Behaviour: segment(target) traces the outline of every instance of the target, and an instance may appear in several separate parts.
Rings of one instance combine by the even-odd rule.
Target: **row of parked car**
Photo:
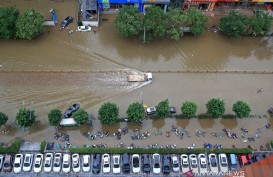
[[[138,154],[134,154],[130,155],[126,153],[124,154],[113,154],[112,156],[108,154],[87,154],[83,155],[75,154],[49,153],[43,154],[39,153],[37,154],[27,153],[25,154],[16,154],[14,157],[8,154],[4,155],[0,155],[0,170],[3,172],[9,172],[13,171],[14,173],[27,172],[33,171],[34,173],[47,172],[45,173],[54,172],[60,172],[67,173],[72,172],[76,173],[83,172],[91,172],[95,174],[104,173],[112,173],[116,174],[123,173],[139,173],[168,174],[173,173],[186,172],[190,170],[194,173],[206,173],[208,172],[213,173],[233,171],[238,169],[238,162],[236,157],[233,153],[229,155],[223,154],[218,155],[214,154],[205,155],[207,154],[194,154],[186,155],[188,154],[176,155],[177,154],[169,155],[166,154],[162,155],[156,153],[151,155],[147,154],[140,155]]]

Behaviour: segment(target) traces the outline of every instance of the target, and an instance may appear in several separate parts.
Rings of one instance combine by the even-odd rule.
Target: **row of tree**
[[[184,33],[184,29],[190,29],[190,33],[195,35],[203,33],[208,20],[199,10],[193,9],[186,11],[179,9],[170,9],[166,14],[159,6],[150,6],[145,9],[145,14],[140,14],[137,7],[136,9],[134,6],[123,6],[120,11],[116,18],[115,22],[115,26],[118,32],[123,36],[127,38],[133,38],[138,37],[144,41],[149,41],[153,39],[161,38],[166,37],[173,39],[178,40],[182,37]],[[145,37],[143,36],[145,32]]]
[[[233,37],[238,38],[244,35],[248,35],[263,36],[267,34],[271,29],[273,17],[268,13],[266,12],[257,12],[255,15],[251,16],[247,16],[239,13],[235,11],[231,11],[228,16],[222,17],[220,20],[220,25],[219,23],[220,28],[223,32],[229,36]]]
[[[100,108],[98,112],[98,118],[102,124],[112,124],[119,121],[119,110],[118,106],[114,103],[107,102],[103,104]],[[24,129],[32,126],[35,122],[37,117],[33,111],[25,108],[20,108],[16,116],[16,122],[19,127]],[[213,118],[218,118],[223,116],[225,112],[225,105],[224,100],[213,98],[207,102],[206,106],[208,115]],[[137,102],[129,105],[129,106],[126,112],[127,114],[128,121],[137,123],[142,122],[145,116],[145,110],[142,104]],[[235,113],[238,118],[242,118],[249,117],[251,110],[250,106],[246,103],[242,101],[238,101],[234,103],[232,109]],[[191,118],[196,117],[197,107],[197,103],[186,101],[182,104],[181,109],[182,115],[187,118]],[[87,123],[92,124],[92,123],[89,119],[88,113],[84,109],[80,109],[72,114],[72,116],[77,124],[79,126]],[[169,101],[167,100],[159,102],[156,108],[156,113],[158,117],[164,118],[170,116],[169,107]],[[52,109],[48,115],[48,121],[51,126],[58,126],[63,117],[62,112],[58,109]],[[0,126],[6,124],[8,117],[4,113],[0,112]]]
[[[27,9],[22,16],[20,16],[19,11],[19,10],[14,7],[0,7],[0,38],[11,39],[18,38],[31,40],[39,35],[45,31],[43,24],[44,20],[43,16],[40,13],[33,9]]]

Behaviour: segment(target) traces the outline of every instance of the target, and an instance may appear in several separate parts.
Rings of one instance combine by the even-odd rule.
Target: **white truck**
[[[151,81],[153,80],[152,75],[152,73],[130,73],[127,78],[128,82],[142,82]]]

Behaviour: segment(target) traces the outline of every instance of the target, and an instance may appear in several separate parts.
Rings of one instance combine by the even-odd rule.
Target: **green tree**
[[[187,118],[193,118],[195,115],[197,111],[197,107],[196,103],[192,102],[189,102],[187,101],[183,103],[181,109],[181,111],[184,117],[185,116]]]
[[[20,108],[16,115],[16,122],[20,128],[25,128],[29,127],[33,125],[37,117],[32,109],[32,111],[31,111],[28,109],[24,108]]]
[[[100,120],[102,124],[113,124],[113,123],[118,121],[119,109],[115,103],[106,102],[108,103],[104,103],[100,108],[98,112],[98,119]]]
[[[183,36],[183,29],[185,22],[185,18],[183,18],[183,11],[180,9],[170,9],[168,13],[166,15],[166,31],[167,37],[171,38],[172,39],[179,40],[180,37]]]
[[[234,11],[231,11],[228,16],[225,16],[220,19],[220,25],[219,23],[220,28],[223,32],[229,36],[237,38],[239,38],[243,35],[244,35],[249,26],[249,20],[247,16],[240,14]]]
[[[139,13],[138,8],[136,8],[133,6],[123,6],[117,16],[115,22],[115,26],[117,31],[123,36],[127,38],[129,38],[138,37],[143,28],[143,23],[141,18],[141,14]]]
[[[55,127],[59,126],[59,124],[63,116],[61,111],[58,109],[52,109],[48,114],[48,119],[49,123],[51,126],[55,126]]]
[[[208,115],[214,118],[218,118],[223,116],[225,111],[225,105],[224,101],[219,99],[214,98],[210,100],[209,100],[206,105]]]
[[[72,114],[72,116],[79,127],[80,126],[84,124],[89,123],[91,122],[88,122],[88,118],[89,116],[87,112],[82,109],[80,109],[78,110]]]
[[[263,12],[258,12],[260,13],[256,13],[251,19],[251,24],[253,32],[255,32],[256,35],[263,35],[267,34],[270,30],[272,26],[272,18],[269,13]]]
[[[5,125],[8,119],[8,116],[5,114],[1,112],[0,113],[0,127],[3,125]]]
[[[19,15],[19,10],[14,7],[0,7],[0,38],[7,38],[5,39],[15,38],[16,34],[16,21]]]
[[[170,115],[169,108],[169,102],[167,98],[166,100],[162,101],[157,105],[156,109],[156,113],[159,117],[163,117],[164,118]]]
[[[19,17],[16,22],[16,30],[17,28],[16,34],[19,38],[26,39],[30,40],[36,37],[42,33],[43,33],[45,29],[43,25],[44,20],[42,15],[40,13],[33,9],[29,9],[25,11],[24,15]]]
[[[143,119],[145,115],[145,111],[143,105],[137,102],[135,103],[130,104],[126,112],[128,117],[128,120],[134,122],[141,122]]]
[[[165,18],[163,10],[158,6],[151,6],[146,8],[146,12],[144,16],[144,22],[146,34],[146,37],[147,41],[158,38],[162,38],[165,37],[166,33]]]
[[[249,117],[251,110],[250,106],[245,102],[241,101],[237,101],[234,105],[233,103],[232,111],[233,110],[238,118],[244,118]]]
[[[190,27],[190,29],[191,33],[195,35],[203,33],[207,24],[208,20],[206,16],[199,10],[198,9],[192,8],[192,9],[185,11],[184,14],[183,14],[186,21],[186,26]]]

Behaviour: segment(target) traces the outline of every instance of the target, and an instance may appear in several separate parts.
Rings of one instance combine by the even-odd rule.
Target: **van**
[[[232,171],[236,171],[238,169],[238,165],[236,155],[235,154],[231,154],[229,155],[230,159],[229,158],[230,162],[229,160],[230,164],[230,170]]]
[[[11,163],[12,159],[11,155],[8,155],[8,153],[5,157],[3,168],[3,172],[11,172],[12,168],[12,161]]]

